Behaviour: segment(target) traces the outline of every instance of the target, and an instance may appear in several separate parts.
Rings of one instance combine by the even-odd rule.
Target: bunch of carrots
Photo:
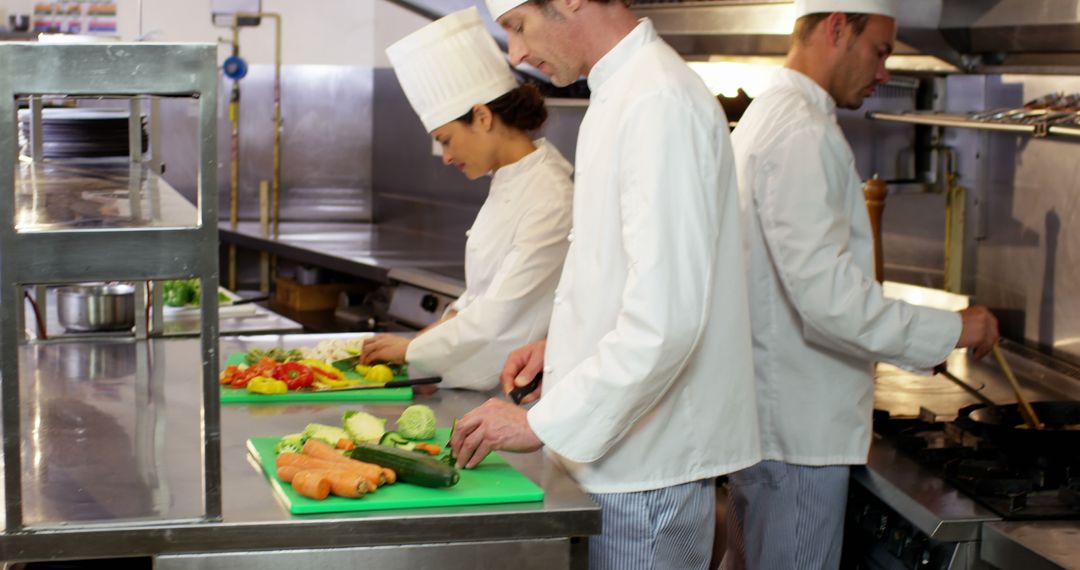
[[[301,495],[316,500],[326,499],[331,493],[337,496],[349,498],[359,498],[383,485],[396,483],[396,474],[393,470],[376,465],[344,457],[334,447],[312,438],[305,442],[302,453],[283,452],[279,454],[276,460],[277,473],[280,480],[291,484],[294,490]]]

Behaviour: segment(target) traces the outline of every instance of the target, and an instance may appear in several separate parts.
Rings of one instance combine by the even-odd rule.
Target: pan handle
[[[934,367],[933,372],[943,376],[969,393],[985,404],[996,407],[996,403],[988,398],[977,389],[968,384],[948,371],[945,362]]]

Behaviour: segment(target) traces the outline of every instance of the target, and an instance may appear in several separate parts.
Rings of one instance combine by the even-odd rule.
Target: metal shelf
[[[8,535],[26,530],[23,497],[20,348],[24,333],[21,320],[23,287],[100,280],[151,281],[173,278],[199,278],[204,292],[218,289],[216,142],[217,116],[217,49],[215,44],[121,43],[104,44],[66,44],[0,43],[0,68],[11,70],[0,84],[0,158],[0,197],[0,342],[0,395],[2,399],[5,514],[3,532]],[[18,160],[17,99],[29,98],[32,115],[39,117],[42,97],[126,97],[137,121],[141,97],[187,97],[197,101],[199,176],[196,208],[160,179],[156,159],[142,160],[140,128],[129,128],[130,156],[125,159],[42,161],[40,123],[35,117],[31,135],[31,162]],[[201,412],[203,519],[221,519],[220,428],[217,382],[218,307],[216,295],[203,295],[201,309],[201,361],[187,369],[200,372]],[[137,286],[135,344],[147,346],[146,294]]]
[[[1028,123],[1010,122],[976,119],[966,115],[951,114],[931,112],[904,112],[900,113],[878,112],[867,112],[868,119],[891,122],[911,124],[1005,132],[1028,135],[1038,138],[1054,136],[1080,138],[1080,125],[1057,125],[1045,122],[1035,121]]]

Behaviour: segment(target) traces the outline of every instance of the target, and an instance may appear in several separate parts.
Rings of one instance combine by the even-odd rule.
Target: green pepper
[[[281,394],[288,392],[288,388],[285,382],[268,377],[262,376],[253,378],[248,384],[246,388],[249,392],[266,395]]]

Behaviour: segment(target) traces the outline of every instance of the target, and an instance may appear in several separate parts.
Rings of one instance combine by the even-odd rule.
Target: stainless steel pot
[[[134,326],[134,285],[129,283],[94,283],[61,287],[57,291],[58,317],[61,325],[69,331],[78,332],[111,331],[129,329]]]

